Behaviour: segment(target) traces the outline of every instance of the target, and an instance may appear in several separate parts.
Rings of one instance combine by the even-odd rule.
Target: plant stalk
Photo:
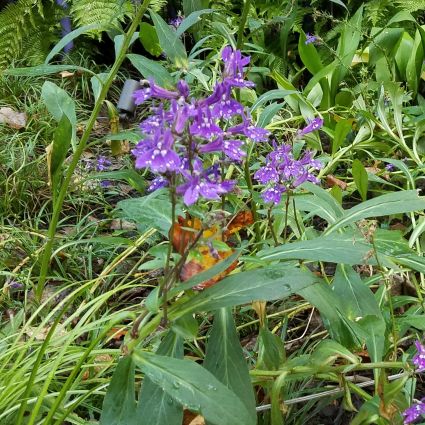
[[[60,215],[62,208],[73,173],[85,148],[105,98],[124,59],[132,38],[150,3],[150,0],[144,0],[143,4],[137,9],[132,24],[125,35],[122,47],[112,67],[104,84],[87,123],[87,126],[75,151],[58,195],[54,204],[53,211],[48,231],[46,243],[41,261],[41,265],[39,277],[35,290],[35,297],[39,302],[41,299],[49,267],[53,244]]]

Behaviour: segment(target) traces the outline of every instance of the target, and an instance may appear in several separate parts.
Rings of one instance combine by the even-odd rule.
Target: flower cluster
[[[416,403],[415,403],[403,412],[404,422],[405,425],[410,424],[414,422],[422,416],[425,415],[425,398],[424,398]]]
[[[261,196],[265,202],[270,203],[279,204],[283,193],[293,189],[307,181],[317,183],[320,181],[313,175],[312,171],[320,169],[323,165],[318,161],[313,159],[312,153],[308,151],[298,160],[294,159],[291,146],[285,144],[278,146],[274,145],[274,150],[268,154],[266,161],[266,165],[262,167],[255,173],[254,177],[262,184],[267,185],[266,189],[262,192]]]
[[[412,359],[413,364],[417,367],[416,372],[421,372],[425,371],[425,346],[423,345],[418,341],[416,341],[415,344],[417,351],[415,355]]]
[[[306,35],[306,39],[305,43],[306,45],[316,42],[318,38],[317,36],[309,34],[308,32]]]
[[[159,175],[152,183],[150,189],[155,190],[171,183],[176,184],[176,192],[182,195],[186,206],[195,203],[199,197],[214,200],[220,199],[220,195],[227,193],[233,189],[235,181],[223,181],[217,163],[212,165],[209,154],[219,154],[221,164],[232,162],[240,162],[246,155],[244,148],[248,140],[255,142],[267,140],[269,132],[260,127],[256,127],[242,105],[232,97],[232,88],[252,87],[253,83],[244,79],[243,68],[248,65],[250,58],[242,56],[241,51],[226,47],[222,51],[223,69],[221,78],[209,96],[199,99],[191,97],[189,87],[185,81],[179,81],[175,90],[170,90],[157,86],[153,80],[146,81],[145,86],[134,94],[136,105],[151,99],[159,101],[151,106],[152,114],[139,125],[144,136],[132,152],[136,158],[136,168],[146,168]]]

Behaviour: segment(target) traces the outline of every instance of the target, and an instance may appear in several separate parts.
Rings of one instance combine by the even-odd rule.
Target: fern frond
[[[73,0],[71,4],[70,12],[75,23],[78,26],[93,24],[103,24],[106,26],[110,25],[115,26],[127,16],[132,14],[133,6],[129,0],[120,1],[114,0]]]
[[[16,3],[10,4],[0,12],[0,69],[8,66],[12,61],[20,56],[22,52],[22,44],[23,40],[34,28],[34,14],[37,14],[42,0],[18,0]]]
[[[410,12],[414,12],[420,10],[425,9],[425,0],[398,0],[394,3],[398,6],[403,10]]]

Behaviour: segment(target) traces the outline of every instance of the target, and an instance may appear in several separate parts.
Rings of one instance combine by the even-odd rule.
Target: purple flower
[[[172,149],[173,147],[174,140],[170,130],[166,130],[163,134],[159,130],[155,137],[146,138],[140,141],[132,152],[136,157],[136,168],[142,168],[149,167],[154,172],[163,173],[169,171],[175,171],[179,169],[181,162],[179,157],[176,152]]]
[[[244,141],[240,140],[224,140],[220,137],[209,143],[200,147],[199,152],[203,153],[212,152],[223,152],[228,157],[236,161],[240,162],[245,155],[246,157],[246,152],[240,148],[244,145]]]
[[[226,46],[222,52],[222,57],[224,64],[223,79],[225,83],[233,87],[252,87],[256,85],[252,82],[246,81],[243,74],[243,67],[249,64],[250,60],[250,56],[242,56],[242,55],[240,50],[233,50],[230,46]]]
[[[143,81],[144,87],[134,92],[133,96],[135,100],[135,104],[138,105],[142,103],[151,98],[168,99],[170,100],[179,98],[180,96],[184,96],[187,85],[178,86],[179,91],[176,92],[165,89],[159,86],[154,83],[153,79]]]
[[[307,45],[313,43],[317,40],[317,36],[312,35],[308,33],[306,34],[306,38],[305,45]]]
[[[110,186],[111,186],[111,182],[108,180],[103,180],[100,182],[100,186],[103,188],[106,188]]]
[[[417,367],[416,371],[419,372],[425,371],[425,346],[423,345],[418,341],[416,341],[415,344],[417,351],[415,355],[412,359],[413,364]]]
[[[302,129],[298,131],[298,135],[304,135],[312,132],[319,129],[323,126],[324,120],[319,117],[310,121],[308,125]]]
[[[103,171],[109,167],[110,165],[111,167],[111,162],[107,157],[103,156],[99,156],[97,159],[96,166],[96,170],[99,171]]]
[[[242,134],[256,142],[266,141],[270,133],[269,131],[263,128],[259,127],[253,125],[250,120],[245,119],[244,122],[228,129],[226,133],[235,134]]]
[[[148,188],[148,192],[152,192],[164,187],[168,186],[168,180],[162,176],[158,176],[152,180],[150,185]]]
[[[196,116],[193,123],[190,127],[191,134],[196,136],[201,137],[208,139],[219,136],[223,133],[223,130],[217,125],[212,117],[210,109],[206,108],[203,109],[199,108]]]
[[[261,196],[267,202],[271,202],[278,204],[281,200],[281,196],[285,191],[293,189],[307,181],[317,183],[320,181],[313,175],[312,170],[317,170],[321,168],[322,164],[318,161],[313,159],[312,152],[306,151],[303,157],[298,160],[294,159],[291,146],[285,144],[278,147],[276,145],[274,150],[266,157],[266,165],[262,167],[255,173],[254,178],[262,184],[267,185]]]
[[[285,186],[279,185],[275,185],[264,190],[261,195],[262,199],[267,203],[273,203],[276,205],[280,203],[282,195],[286,190]]]
[[[402,414],[404,417],[404,424],[410,424],[414,422],[422,416],[425,415],[425,398],[422,399],[422,400],[418,402],[413,404],[409,408],[405,410]]]
[[[179,15],[177,17],[170,19],[168,23],[176,29],[180,26],[185,16]]]
[[[385,167],[386,170],[390,172],[393,172],[396,168],[394,164],[388,163]]]
[[[206,199],[213,200],[220,200],[220,195],[230,192],[236,183],[233,181],[226,181],[222,182],[218,181],[216,169],[213,173],[208,170],[204,173],[200,174],[194,174],[183,184],[176,188],[177,193],[183,195],[183,200],[186,205],[193,205],[198,199],[201,196]]]

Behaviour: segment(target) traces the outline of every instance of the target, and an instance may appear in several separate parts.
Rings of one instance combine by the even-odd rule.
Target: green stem
[[[144,0],[143,4],[137,10],[131,25],[125,36],[122,47],[112,67],[104,84],[87,123],[87,126],[74,153],[63,183],[54,205],[53,212],[48,231],[46,243],[41,261],[41,265],[39,277],[37,285],[35,289],[35,298],[40,302],[49,267],[50,259],[57,226],[63,203],[72,178],[73,173],[85,148],[99,113],[102,107],[103,102],[124,59],[132,38],[150,3],[150,0]]]
[[[253,195],[254,191],[249,167],[250,157],[250,152],[245,159],[244,168],[244,174],[248,189],[251,195],[251,199],[250,206],[252,212],[254,223],[255,240],[258,245],[259,243],[259,249],[261,249],[261,233],[260,224],[258,218],[257,208],[255,200],[253,199]]]
[[[276,233],[273,226],[272,208],[271,206],[268,210],[268,222],[271,234],[274,241],[275,246],[277,247],[279,244]]]
[[[298,374],[302,374],[299,376],[305,377],[305,374],[316,375],[320,373],[339,373],[377,369],[401,369],[406,368],[406,362],[399,362],[381,361],[383,362],[365,363],[360,363],[351,365],[331,366],[324,366],[322,371],[316,367],[302,366],[296,366],[290,369],[285,370],[285,369],[270,371],[272,370],[263,370],[255,369],[250,371],[250,376],[274,377],[282,375],[282,373],[286,372],[291,375]]]
[[[288,217],[289,207],[290,197],[290,193],[289,189],[286,193],[285,212],[284,232],[284,243],[288,242],[287,241],[287,235]]]

